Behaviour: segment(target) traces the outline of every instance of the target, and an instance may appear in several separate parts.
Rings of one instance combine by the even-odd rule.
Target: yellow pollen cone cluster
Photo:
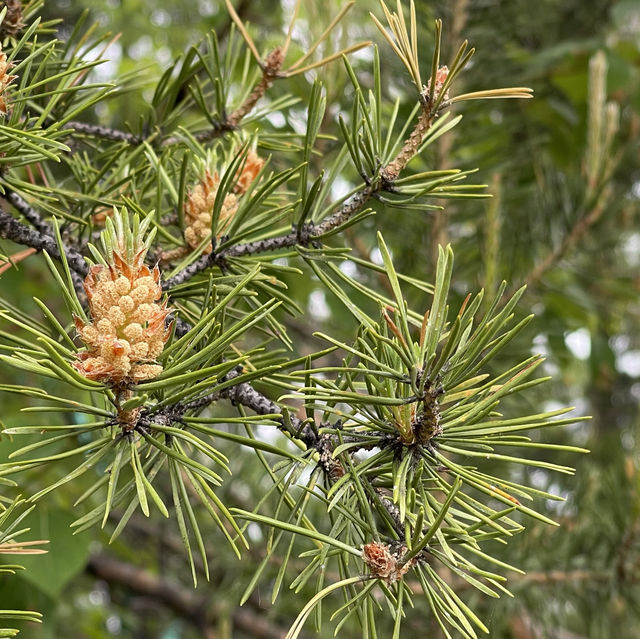
[[[236,175],[236,181],[234,187],[234,192],[238,195],[242,195],[248,190],[250,185],[256,178],[264,165],[264,159],[259,157],[251,148],[246,157],[244,164],[241,166]]]
[[[212,215],[220,180],[217,173],[211,173],[207,170],[203,179],[193,187],[185,202],[185,227],[184,237],[189,246],[194,249],[204,240],[211,235]],[[245,193],[264,165],[264,160],[257,155],[254,151],[250,150],[243,165],[239,170],[236,176],[233,192],[226,195],[220,211],[215,235],[217,239],[221,238],[230,224],[238,209],[238,198]],[[205,248],[204,253],[210,253],[212,249],[211,243]]]
[[[17,76],[9,73],[10,69],[14,66],[12,63],[7,62],[7,57],[5,52],[0,50],[0,114],[7,114],[6,91],[9,86]]]
[[[78,333],[87,346],[87,350],[79,354],[75,367],[89,379],[116,385],[140,382],[154,378],[162,372],[162,366],[154,362],[162,351],[170,333],[170,327],[165,326],[165,320],[170,311],[165,302],[159,303],[161,297],[160,272],[157,266],[152,270],[141,262],[147,249],[142,248],[135,253],[132,260],[127,261],[121,256],[127,252],[114,250],[107,266],[101,265],[93,266],[84,283],[93,322],[87,323],[75,317]]]
[[[212,174],[207,170],[205,176],[191,191],[185,203],[185,230],[184,235],[187,243],[193,250],[206,238],[211,235],[212,213],[220,180],[217,173]],[[226,195],[219,214],[216,236],[218,239],[223,235],[226,228],[233,218],[238,208],[238,200],[234,194],[230,193]],[[213,245],[209,244],[204,250],[204,253],[210,253]]]

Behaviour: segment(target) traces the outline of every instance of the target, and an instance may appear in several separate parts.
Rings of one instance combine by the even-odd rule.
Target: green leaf
[[[73,535],[70,526],[74,519],[73,515],[62,508],[40,504],[24,521],[31,529],[29,534],[31,538],[51,540],[46,555],[24,555],[20,557],[20,562],[26,569],[20,573],[20,578],[28,582],[31,586],[55,599],[59,597],[64,588],[73,578],[84,570],[89,554],[91,538],[89,534]]]

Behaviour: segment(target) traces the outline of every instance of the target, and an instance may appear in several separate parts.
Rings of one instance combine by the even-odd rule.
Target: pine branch
[[[277,404],[260,393],[249,384],[245,382],[217,392],[211,393],[192,401],[186,402],[180,402],[172,406],[166,407],[159,411],[148,413],[142,413],[137,424],[143,428],[152,427],[153,423],[164,423],[168,425],[174,422],[179,422],[186,412],[200,410],[221,399],[228,399],[235,403],[251,408],[256,414],[265,415],[282,414],[282,408]],[[301,420],[292,415],[290,421],[296,438],[303,442],[308,448],[322,448],[321,439],[317,432],[309,424],[303,425]],[[241,368],[237,368],[225,375],[224,382],[241,375]],[[284,427],[284,418],[281,418],[281,430],[291,433]],[[185,322],[185,328],[190,331],[191,327]]]
[[[313,427],[291,414],[289,419],[295,438],[303,442],[309,450],[315,450],[318,454],[318,464],[330,480],[341,477],[344,473],[341,462],[333,457],[333,451],[336,443],[331,435],[319,435],[319,429],[330,425],[322,423]],[[248,383],[242,383],[224,390],[219,394],[219,398],[227,398],[234,402],[252,409],[256,414],[282,414],[282,408],[277,404],[260,393]],[[397,506],[379,489],[371,489],[377,493],[384,508],[393,522],[397,532],[401,539],[404,534],[404,529]],[[284,426],[284,418],[281,418],[281,430],[291,436],[291,431]],[[352,449],[353,453],[358,449]]]
[[[66,130],[70,130],[76,133],[88,136],[101,138],[106,140],[120,142],[125,142],[130,145],[137,146],[143,143],[144,139],[132,133],[109,127],[74,121],[70,121],[62,127]]]
[[[276,47],[265,59],[262,65],[262,77],[246,100],[229,116],[228,120],[229,124],[235,127],[254,108],[257,103],[264,95],[268,89],[272,86],[273,82],[278,76],[284,60],[284,55],[281,47]]]
[[[325,473],[329,480],[334,480],[344,475],[344,469],[341,462],[333,457],[333,451],[335,446],[334,439],[331,435],[320,435],[318,430],[330,424],[319,424],[315,428],[303,422],[292,414],[289,419],[296,438],[303,442],[308,449],[315,449],[318,453],[318,464]],[[267,414],[282,413],[282,409],[247,383],[242,383],[221,392],[220,396],[250,408],[258,414]],[[371,491],[377,494],[383,507],[387,512],[400,539],[404,537],[404,529],[398,508],[381,490],[371,487]],[[281,430],[291,435],[290,431],[284,427],[283,419]],[[374,505],[369,497],[369,502]],[[356,452],[356,448],[350,452]]]
[[[282,408],[277,404],[260,393],[248,383],[245,382],[224,390],[220,394],[221,398],[226,398],[236,403],[252,409],[255,413],[264,415],[271,414],[282,414]],[[296,438],[303,442],[309,448],[317,448],[320,441],[320,437],[316,431],[308,424],[303,426],[302,420],[292,415],[290,417],[291,426],[296,434]],[[284,431],[284,422],[281,428]]]
[[[243,382],[218,392],[214,392],[189,402],[182,402],[155,412],[143,413],[138,420],[137,427],[141,429],[153,428],[153,423],[162,423],[166,425],[181,421],[182,417],[187,411],[200,410],[221,399],[228,399],[234,404],[240,404],[260,415],[279,415],[280,430],[288,436],[301,441],[309,451],[315,451],[318,455],[318,464],[329,480],[334,480],[344,474],[342,463],[333,457],[333,451],[337,443],[334,437],[328,434],[320,435],[319,430],[324,427],[330,427],[329,422],[311,425],[290,414],[285,422],[282,407],[258,391],[249,383]],[[386,495],[383,490],[371,487],[371,494],[377,494],[382,506],[387,512],[400,539],[404,534],[404,529],[398,508]],[[240,366],[226,375],[225,380],[230,380],[241,374]],[[363,444],[360,449],[365,449],[369,445]],[[349,441],[347,436],[343,441]],[[359,449],[354,447],[353,452]]]
[[[147,138],[138,136],[132,133],[111,127],[73,121],[66,123],[63,128],[85,136],[100,138],[105,140],[119,142],[124,142],[131,146],[138,146],[147,141]],[[233,131],[237,130],[237,126],[231,123],[229,119],[212,121],[210,128],[194,135],[195,139],[201,143],[206,143]],[[160,146],[169,146],[181,142],[182,138],[178,136],[171,136],[161,141]]]
[[[367,185],[355,194],[336,211],[319,225],[304,225],[300,232],[295,231],[283,236],[236,245],[221,253],[212,252],[203,256],[172,278],[163,283],[163,290],[168,292],[172,288],[187,281],[197,274],[216,264],[222,264],[227,257],[238,257],[277,250],[294,246],[298,244],[306,245],[315,238],[341,225],[362,209],[369,198],[379,190],[380,186]],[[41,227],[43,231],[31,229],[17,220],[11,215],[0,208],[0,236],[39,251],[46,250],[53,258],[60,259],[60,254],[50,225],[42,219],[37,211],[26,203],[22,197],[5,187],[7,199],[32,223]],[[88,274],[89,268],[83,256],[73,248],[64,244],[64,250],[72,275],[75,289],[79,296],[84,297],[83,278]],[[175,332],[178,337],[182,336],[190,330],[189,324],[174,316],[170,316],[168,321],[175,320]]]
[[[392,182],[396,180],[409,162],[416,154],[428,131],[434,123],[435,117],[429,105],[424,102],[416,125],[401,149],[393,160],[386,166],[382,169],[382,176],[385,181]]]
[[[52,235],[45,234],[35,229],[30,228],[15,218],[9,213],[0,208],[0,237],[28,247],[34,248],[38,251],[45,251],[54,258],[60,259],[61,257],[57,242]],[[64,253],[70,268],[76,292],[80,295],[84,295],[83,277],[89,273],[89,266],[82,255],[69,247],[64,247]]]
[[[236,245],[217,253],[213,250],[209,255],[204,255],[173,277],[163,283],[163,290],[168,291],[174,287],[184,283],[199,273],[217,264],[222,264],[226,258],[235,257],[240,257],[274,251],[299,245],[307,245],[317,238],[341,225],[362,209],[371,196],[377,192],[383,187],[369,184],[349,198],[340,208],[318,225],[306,224],[300,231],[295,230],[285,235]]]
[[[238,129],[237,125],[232,123],[229,118],[222,120],[215,120],[210,123],[210,128],[194,135],[194,137],[199,143],[204,144],[225,135]],[[161,141],[161,146],[169,146],[181,142],[182,138],[178,136],[172,136]]]
[[[315,239],[347,222],[351,217],[362,209],[371,196],[382,190],[392,190],[394,182],[410,160],[417,152],[427,133],[435,121],[436,116],[431,108],[425,103],[412,133],[394,159],[382,169],[380,174],[382,179],[368,184],[349,198],[340,208],[318,225],[307,224],[285,235],[236,245],[220,252],[213,250],[208,254],[201,257],[163,284],[163,290],[167,291],[174,287],[186,282],[199,273],[217,264],[222,264],[227,257],[240,257],[273,251],[300,245],[307,245]],[[267,76],[267,69],[269,65],[265,64],[263,82]],[[233,115],[228,119],[233,120]]]
[[[265,60],[262,65],[263,74],[261,78],[245,101],[229,115],[220,120],[212,120],[210,128],[195,135],[195,139],[203,144],[237,130],[241,120],[252,111],[257,103],[271,86],[279,74],[283,59],[281,48],[276,48]],[[71,130],[75,133],[117,142],[124,142],[132,146],[138,146],[145,142],[146,138],[115,128],[74,121],[70,121],[63,126],[64,129]],[[161,141],[160,146],[168,146],[182,142],[181,136],[171,136]]]
[[[38,212],[23,199],[20,195],[5,184],[3,186],[5,199],[11,203],[39,232],[50,237],[54,237],[54,231],[50,224],[43,219]]]

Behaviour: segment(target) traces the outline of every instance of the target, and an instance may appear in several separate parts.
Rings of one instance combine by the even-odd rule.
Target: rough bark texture
[[[382,176],[385,181],[390,182],[395,181],[411,159],[415,156],[427,132],[433,123],[434,118],[428,108],[424,107],[419,116],[418,122],[409,137],[405,142],[402,148],[393,161],[388,164],[382,171]]]

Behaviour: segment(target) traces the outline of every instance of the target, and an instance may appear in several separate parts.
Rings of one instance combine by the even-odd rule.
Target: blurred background
[[[504,279],[511,290],[528,283],[519,314],[537,317],[500,358],[501,368],[531,353],[545,353],[544,374],[554,378],[528,393],[528,402],[541,412],[567,405],[575,406],[574,415],[593,415],[592,421],[545,432],[546,441],[589,447],[589,456],[546,451],[543,458],[578,468],[575,476],[552,475],[541,469],[509,468],[519,480],[566,497],[566,501],[537,505],[562,524],[557,529],[533,522],[507,547],[491,548],[504,562],[525,568],[528,574],[507,573],[515,599],[492,600],[472,590],[462,592],[463,600],[486,621],[495,639],[636,639],[640,634],[640,455],[638,402],[640,398],[640,8],[639,0],[417,0],[425,75],[430,64],[434,17],[444,19],[444,61],[450,58],[465,37],[477,51],[454,93],[506,86],[532,86],[536,99],[463,103],[455,107],[464,120],[431,151],[409,165],[413,171],[441,168],[479,169],[473,181],[487,184],[493,199],[443,202],[443,212],[383,210],[352,229],[345,240],[358,256],[376,261],[375,232],[381,228],[400,271],[431,282],[438,245],[451,242],[456,253],[452,306],[482,286],[492,293]],[[34,538],[52,538],[49,555],[25,560],[28,570],[18,578],[0,581],[1,607],[40,609],[47,618],[42,628],[27,627],[24,639],[82,638],[173,639],[281,636],[307,599],[284,592],[272,607],[271,590],[279,566],[267,566],[262,584],[242,609],[236,605],[261,558],[261,531],[250,529],[255,546],[241,563],[212,531],[212,579],[194,591],[180,541],[172,522],[135,516],[119,540],[107,547],[108,533],[95,530],[72,537],[67,525],[80,514],[72,503],[81,490],[64,488],[52,495],[31,518]],[[95,121],[116,126],[136,125],[141,102],[149,99],[158,76],[180,54],[215,29],[223,45],[231,23],[221,0],[47,0],[42,16],[61,19],[60,36],[64,39],[86,9],[97,30],[121,34],[106,53],[109,61],[94,72],[98,79],[117,81],[135,71],[140,92],[95,108]],[[311,333],[320,329],[348,342],[358,329],[351,316],[310,276],[289,281],[296,298],[309,312],[288,322],[294,341],[302,353],[322,348]],[[380,9],[374,0],[357,0],[334,45],[370,38],[379,45],[388,112],[399,95],[401,114],[407,115],[416,102],[407,75],[367,15]],[[292,0],[241,0],[235,4],[263,51],[280,42],[293,6]],[[39,257],[23,261],[20,273],[3,274],[2,293],[26,310],[33,295],[57,304]],[[221,490],[222,498],[249,509],[265,485],[264,473],[254,456],[233,451],[234,476]],[[351,109],[352,91],[340,62],[318,73],[326,84],[328,107],[322,132],[338,136],[337,115]],[[304,103],[313,77],[309,74],[276,85],[269,94],[272,99],[286,92],[303,99],[280,118],[270,117],[266,129],[299,131],[304,125]],[[295,35],[302,49],[342,4],[338,1],[304,2]],[[33,423],[34,416],[18,412],[25,400],[4,394],[0,399],[0,419],[6,425]],[[405,628],[433,638],[442,636],[420,598]],[[370,49],[353,55],[353,65],[365,85],[372,73]],[[351,272],[377,288],[389,285],[369,272]],[[426,309],[429,299],[408,289],[415,310]],[[15,371],[0,367],[0,380],[19,384]],[[337,195],[358,179],[347,173],[336,187]],[[24,493],[43,481],[36,473],[25,478]],[[275,165],[293,167],[295,159],[280,153]],[[340,637],[360,637],[357,627],[344,627]],[[16,445],[0,438],[0,458]],[[338,146],[327,137],[322,152],[331,155]],[[323,168],[319,157],[311,175]]]

